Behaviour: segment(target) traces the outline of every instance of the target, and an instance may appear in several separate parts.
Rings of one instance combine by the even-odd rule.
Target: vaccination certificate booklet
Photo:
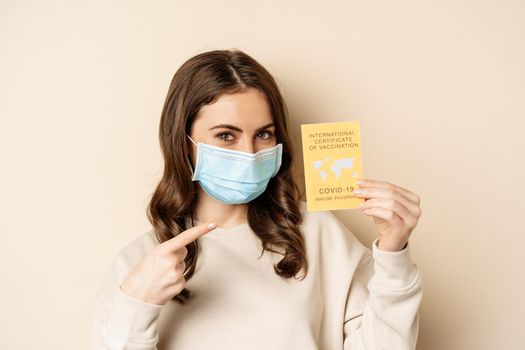
[[[349,209],[357,208],[364,200],[363,198],[355,197],[353,191],[358,188],[356,182],[363,177],[361,152],[360,125],[359,121],[305,124],[301,124],[302,145],[304,164],[307,210],[311,211]]]

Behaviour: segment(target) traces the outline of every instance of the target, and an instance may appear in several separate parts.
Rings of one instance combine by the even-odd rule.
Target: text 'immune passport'
[[[360,125],[359,121],[302,124],[301,129],[305,176],[307,211],[349,209],[357,208],[364,200],[363,198],[355,197],[353,191],[358,187],[356,182],[363,177],[361,151]]]

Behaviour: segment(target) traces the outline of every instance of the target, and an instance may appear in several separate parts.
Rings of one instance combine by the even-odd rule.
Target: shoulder
[[[333,212],[328,210],[324,211],[308,211],[307,206],[305,201],[299,201],[299,207],[301,211],[303,220],[301,224],[304,234],[310,236],[324,236],[334,238],[336,238],[344,233],[355,238],[353,234]]]
[[[122,280],[130,269],[136,265],[146,254],[158,244],[153,228],[148,230],[137,235],[123,245],[121,249],[117,253],[115,257],[114,264],[119,279]]]
[[[307,211],[307,205],[305,201],[299,201],[299,207],[301,211],[303,219],[302,223],[303,227],[308,233],[326,231],[330,228],[334,229],[334,225],[339,230],[349,230],[337,217],[333,212],[328,210],[324,211]]]
[[[142,258],[145,255],[157,244],[153,229],[151,229],[137,235],[123,245],[114,257],[112,264],[106,275],[98,293],[98,298],[107,298],[113,294],[128,273]]]
[[[299,206],[303,215],[303,220],[300,226],[307,246],[326,256],[342,255],[347,257],[351,256],[359,260],[365,256],[371,255],[371,250],[362,244],[359,240],[347,226],[331,211],[307,211],[306,201],[299,201]]]

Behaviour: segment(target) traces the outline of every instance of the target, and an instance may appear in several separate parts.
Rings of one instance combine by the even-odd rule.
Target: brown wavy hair
[[[192,148],[184,134],[190,134],[190,130],[195,117],[202,106],[212,103],[221,95],[241,92],[250,87],[255,88],[264,93],[270,105],[274,120],[277,142],[283,144],[282,161],[279,171],[269,182],[265,192],[248,203],[247,219],[250,227],[262,242],[261,257],[265,250],[284,255],[282,259],[274,266],[275,273],[284,278],[295,277],[303,267],[305,278],[308,270],[304,242],[299,226],[302,221],[302,216],[299,206],[299,200],[302,195],[293,178],[294,165],[292,144],[288,134],[288,111],[275,80],[267,70],[252,57],[237,48],[228,50],[214,50],[197,54],[186,61],[176,72],[171,82],[162,111],[159,130],[159,138],[164,161],[164,173],[153,194],[147,209],[147,216],[153,226],[156,237],[161,243],[194,226],[194,208],[198,183],[192,181],[192,170],[187,156]],[[198,239],[187,246],[186,267],[184,274],[186,281],[192,277],[197,262]],[[190,291],[185,288],[171,300],[184,304],[190,297]],[[191,219],[191,226],[187,228],[188,219]]]

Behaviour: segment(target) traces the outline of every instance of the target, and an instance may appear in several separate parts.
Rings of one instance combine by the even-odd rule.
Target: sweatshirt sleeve
[[[157,350],[158,336],[156,326],[160,312],[164,305],[151,304],[134,298],[123,292],[120,288],[124,273],[115,262],[111,269],[94,301],[94,310],[92,324],[92,350]]]
[[[393,350],[416,349],[419,326],[419,316],[418,312],[423,292],[421,277],[416,265],[412,262],[409,251],[409,242],[402,251],[392,252],[381,250],[377,247],[379,237],[372,243],[372,250],[363,256],[356,270],[351,283],[347,298],[343,328],[344,340],[343,350],[386,349]]]

